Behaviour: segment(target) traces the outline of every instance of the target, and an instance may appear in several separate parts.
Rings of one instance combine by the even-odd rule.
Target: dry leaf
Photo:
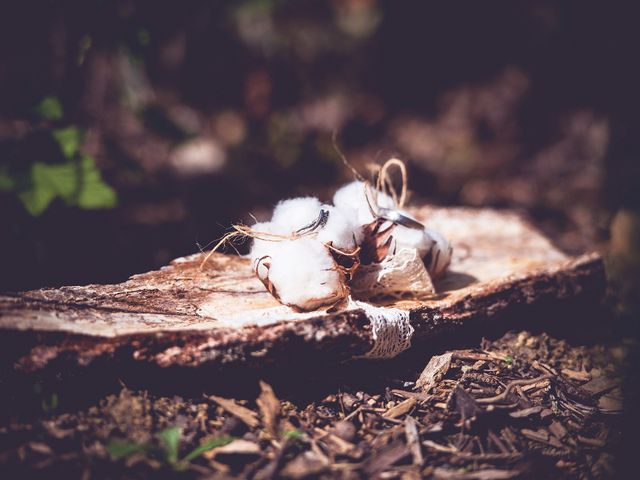
[[[268,433],[273,437],[277,437],[277,420],[280,413],[281,406],[279,401],[270,385],[262,381],[260,381],[261,392],[256,402],[260,410],[263,424]]]
[[[213,400],[225,410],[238,418],[251,428],[254,428],[258,426],[259,422],[257,414],[253,411],[245,407],[239,405],[233,400],[212,395],[209,397]]]

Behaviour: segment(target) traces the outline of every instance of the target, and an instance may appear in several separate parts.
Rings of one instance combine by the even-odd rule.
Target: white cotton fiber
[[[347,212],[351,210],[357,219],[360,226],[373,222],[374,218],[370,210],[365,191],[365,183],[358,181],[354,181],[342,187],[334,193],[333,204],[342,211]],[[396,208],[392,198],[384,193],[378,192],[375,201],[378,207],[389,208]],[[374,202],[373,194],[370,198],[371,202]],[[375,208],[376,205],[371,205]]]
[[[320,213],[321,203],[316,197],[300,197],[284,200],[278,203],[274,210],[271,221],[281,233],[290,234],[309,225],[317,219]]]
[[[347,297],[348,291],[344,282],[344,276],[337,268],[335,261],[325,245],[315,239],[307,238],[281,242],[280,248],[276,249],[272,257],[268,277],[281,303],[304,310],[310,310],[329,305]]]
[[[344,211],[333,206],[323,204],[322,209],[328,212],[328,216],[327,223],[322,229],[318,230],[317,239],[321,242],[326,244],[330,243],[335,248],[345,252],[353,252],[357,247],[363,236],[362,228],[360,227],[352,210]]]

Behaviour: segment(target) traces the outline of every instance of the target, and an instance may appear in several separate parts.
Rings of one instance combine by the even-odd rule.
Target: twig
[[[547,374],[536,378],[530,379],[521,379],[512,381],[508,384],[503,392],[495,396],[491,397],[476,399],[476,403],[492,403],[501,401],[505,399],[509,394],[514,387],[521,386],[536,383],[553,378],[555,376],[551,374]]]

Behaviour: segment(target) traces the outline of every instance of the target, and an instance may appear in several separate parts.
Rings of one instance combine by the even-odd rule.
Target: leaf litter
[[[515,478],[609,478],[615,474],[615,451],[620,442],[620,405],[606,398],[621,400],[620,380],[614,363],[596,347],[574,347],[548,336],[512,332],[495,341],[483,341],[478,349],[453,350],[426,360],[423,374],[407,372],[403,383],[368,389],[341,386],[337,391],[309,400],[279,397],[269,383],[260,380],[255,398],[230,398],[209,394],[196,398],[164,397],[125,388],[117,395],[110,395],[82,411],[52,414],[30,421],[11,419],[0,424],[0,464],[14,472],[61,472],[90,479],[120,476],[131,478],[149,478],[177,471],[192,478],[423,478],[493,480]]]

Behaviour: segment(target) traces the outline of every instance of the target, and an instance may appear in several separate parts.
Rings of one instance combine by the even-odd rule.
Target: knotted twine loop
[[[410,323],[410,312],[396,308],[377,307],[365,302],[350,300],[350,307],[362,309],[372,326],[372,330],[374,341],[374,345],[371,350],[362,356],[363,358],[380,359],[388,359],[396,356],[410,347],[414,329]]]
[[[406,166],[400,159],[395,158],[391,158],[384,163],[379,172],[377,177],[376,188],[377,191],[386,193],[391,196],[397,208],[402,208],[406,202],[407,194],[408,176]],[[399,197],[390,177],[389,169],[395,165],[400,171],[401,175],[401,191]]]

